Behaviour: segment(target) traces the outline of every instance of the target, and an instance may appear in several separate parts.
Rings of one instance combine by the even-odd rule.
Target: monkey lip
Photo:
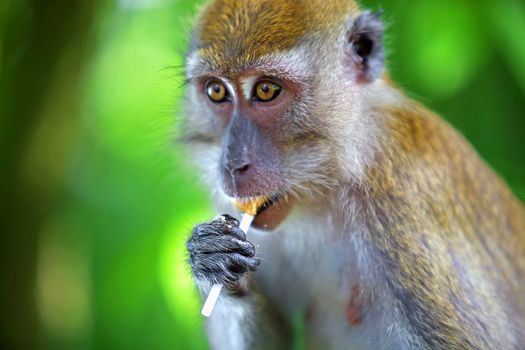
[[[268,198],[257,211],[257,215],[261,213],[272,206],[272,205],[276,204],[282,199],[284,199],[284,195],[282,194],[275,194],[273,195],[268,197]]]
[[[278,193],[267,197],[269,198],[258,208],[252,226],[264,230],[273,230],[287,217],[293,205],[292,201],[285,193]]]

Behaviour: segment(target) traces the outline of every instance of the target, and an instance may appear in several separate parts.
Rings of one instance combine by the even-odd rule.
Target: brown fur
[[[407,108],[386,110],[383,150],[375,166],[369,169],[366,218],[372,228],[371,239],[384,258],[384,266],[389,284],[406,311],[406,315],[415,329],[432,348],[462,349],[475,348],[515,348],[525,340],[523,332],[525,309],[525,212],[523,207],[506,186],[479,158],[473,149],[446,123],[417,104],[412,102]],[[522,333],[518,336],[518,344],[504,334],[509,331]],[[470,270],[465,270],[464,262],[469,262]],[[472,281],[466,275],[477,276]]]
[[[219,68],[224,71],[230,71],[246,66],[250,63],[266,55],[286,50],[297,44],[299,40],[309,33],[326,30],[331,27],[337,27],[347,18],[348,14],[357,9],[354,0],[333,0],[329,1],[317,0],[308,1],[304,0],[220,0],[212,3],[205,10],[200,20],[200,27],[205,29],[198,36],[200,54],[213,67]]]

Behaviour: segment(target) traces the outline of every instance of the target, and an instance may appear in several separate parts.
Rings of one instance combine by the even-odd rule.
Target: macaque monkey
[[[480,158],[470,145],[448,123],[403,94],[384,71],[383,28],[380,13],[361,11],[353,0],[214,0],[205,7],[198,18],[186,60],[187,100],[182,136],[211,191],[218,212],[227,214],[195,227],[187,243],[191,268],[201,295],[206,296],[213,282],[225,285],[211,317],[205,321],[210,345],[213,349],[292,349],[293,320],[303,319],[308,349],[525,349],[525,209],[498,176]],[[247,235],[239,229],[234,201],[248,202],[265,199]]]

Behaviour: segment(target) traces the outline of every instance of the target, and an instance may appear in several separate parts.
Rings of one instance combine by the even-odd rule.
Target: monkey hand
[[[241,286],[243,278],[248,271],[255,271],[260,263],[258,258],[255,257],[255,246],[246,240],[246,235],[239,227],[239,221],[226,214],[217,217],[213,221],[195,226],[191,236],[186,245],[190,255],[189,260],[192,271],[197,283],[211,284],[220,283],[224,285],[229,291],[238,291],[244,286]]]

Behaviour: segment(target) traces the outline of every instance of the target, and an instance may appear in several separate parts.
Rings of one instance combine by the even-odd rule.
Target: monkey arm
[[[402,111],[390,111],[387,122],[394,131],[387,133],[384,157],[370,173],[369,207],[365,210],[372,243],[380,257],[385,280],[413,331],[429,348],[452,349],[504,348],[513,349],[524,342],[520,319],[525,311],[523,294],[520,290],[524,284],[525,225],[523,209],[497,176],[484,165],[472,148],[444,122],[412,105]],[[513,206],[513,210],[501,210],[506,206]]]
[[[501,279],[494,280],[487,269],[491,269],[489,260],[481,261],[475,250],[466,239],[445,240],[440,236],[444,231],[420,231],[417,227],[405,224],[403,230],[398,230],[400,222],[394,224],[383,221],[385,231],[371,235],[383,235],[382,240],[374,242],[381,257],[385,280],[401,311],[412,333],[431,349],[477,349],[490,348],[513,349],[518,342],[507,335],[514,333],[509,327],[515,320],[504,306],[507,301]]]
[[[239,227],[239,221],[228,215],[221,215],[210,222],[195,226],[187,243],[190,264],[196,284],[202,296],[208,295],[212,285],[217,283],[224,285],[224,291],[220,296],[212,314],[206,324],[212,349],[227,349],[240,350],[249,348],[252,336],[252,304],[248,286],[246,272],[255,270],[259,264],[259,260],[255,256],[255,247],[246,240],[246,235]]]
[[[203,297],[207,296],[213,284],[218,283],[223,284],[224,288],[211,315],[206,321],[206,328],[209,338],[211,348],[216,349],[240,350],[257,348],[266,349],[279,349],[289,348],[289,328],[266,298],[250,284],[251,278],[247,273],[257,268],[259,261],[255,256],[255,247],[246,240],[246,235],[239,227],[239,222],[229,215],[222,215],[210,222],[198,225],[193,230],[192,235],[187,243],[187,248],[190,254],[190,263],[197,287]]]

